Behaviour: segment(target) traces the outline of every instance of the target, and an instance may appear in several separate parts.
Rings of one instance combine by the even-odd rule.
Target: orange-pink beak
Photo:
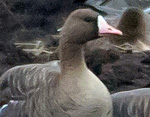
[[[98,24],[99,32],[98,32],[100,36],[102,36],[106,34],[112,34],[119,35],[123,35],[123,33],[119,30],[109,25],[101,15],[99,15],[98,18]]]

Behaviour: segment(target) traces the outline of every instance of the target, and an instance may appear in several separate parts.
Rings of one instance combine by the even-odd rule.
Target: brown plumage
[[[73,12],[68,18],[65,23],[61,32],[60,47],[60,67],[57,61],[44,64],[38,64],[19,66],[11,69],[4,73],[2,77],[3,81],[1,87],[1,99],[15,100],[19,101],[17,102],[9,103],[7,108],[4,112],[4,116],[13,115],[17,116],[40,117],[44,116],[45,117],[93,117],[112,117],[112,104],[109,92],[105,86],[86,66],[83,55],[82,50],[82,45],[89,41],[98,37],[98,33],[101,37],[104,33],[117,34],[122,34],[122,32],[113,28],[106,23],[104,19],[95,12],[89,9],[81,9]],[[11,110],[10,114],[10,109],[15,105],[14,109],[18,108],[19,112]],[[100,20],[101,26],[99,23]]]
[[[150,24],[149,22],[150,16],[149,14],[145,14],[141,9],[132,7],[133,8],[127,8],[129,9],[125,10],[123,14],[119,16],[113,17],[107,17],[108,22],[112,25],[116,27],[123,32],[123,36],[120,36],[114,35],[108,38],[104,38],[99,40],[93,40],[93,41],[88,43],[87,48],[92,48],[89,50],[93,50],[97,48],[106,49],[112,49],[112,48],[120,52],[121,51],[131,50],[134,52],[139,52],[143,51],[150,50],[149,45],[150,45],[149,32],[150,28]],[[91,46],[91,45],[95,45],[96,46]]]
[[[143,11],[137,8],[129,8],[131,9],[127,9],[123,14],[121,18],[117,27],[118,29],[122,30],[123,34],[124,34],[119,41],[119,38],[117,38],[118,40],[113,41],[117,43],[115,44],[122,44],[126,42],[129,43],[133,44],[136,43],[136,42],[138,39],[142,41],[145,40],[146,33],[145,29],[146,30],[144,18],[144,13],[142,12]]]
[[[146,27],[144,15],[143,11],[137,8],[130,8],[126,10],[123,14],[121,18],[117,27],[118,29],[122,30],[124,35],[122,37],[114,36],[114,38],[111,38],[112,45],[113,44],[117,45],[119,46],[125,44],[128,46],[132,45],[131,46],[130,48],[134,50],[132,51],[142,51],[145,49],[143,48],[142,47],[141,43],[144,43],[146,40]],[[115,38],[115,42],[114,40]]]

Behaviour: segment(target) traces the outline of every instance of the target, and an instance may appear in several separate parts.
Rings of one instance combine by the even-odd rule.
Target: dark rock
[[[27,54],[18,48],[16,48],[15,44],[14,46],[12,42],[7,42],[7,44],[3,42],[1,42],[0,45],[0,74],[1,74],[11,67],[21,64],[25,64],[30,63],[33,61],[33,56]]]
[[[47,34],[52,34],[56,33],[58,28],[59,28],[63,25],[65,17],[80,4],[81,6],[81,3],[78,4],[78,0],[74,5],[73,0],[66,0],[62,1],[56,0],[31,0],[12,0],[14,1],[7,0],[3,0],[0,4],[0,30],[2,30],[0,36],[1,38],[1,34],[4,38],[11,40],[15,35],[13,33],[21,29],[30,30],[28,31],[32,30],[39,29],[40,32],[35,32],[36,34],[45,32],[44,36]],[[2,35],[6,35],[7,36],[4,36]]]
[[[99,76],[101,74],[102,70],[102,66],[103,64],[112,63],[119,59],[119,58],[118,54],[110,50],[109,51],[100,49],[94,49],[96,50],[86,51],[85,52],[85,60],[87,65],[89,69],[93,71],[95,74],[95,75]]]
[[[146,57],[144,58],[146,59],[141,60],[141,63],[145,64],[150,65],[150,51],[145,51],[147,52],[143,52],[148,56]]]
[[[108,63],[103,65],[102,68],[102,72],[100,76],[99,76],[100,78],[106,85],[112,93],[116,92],[121,91],[132,89],[140,88],[144,87],[148,87],[150,84],[150,74],[149,69],[150,71],[150,65],[148,64],[143,64],[141,61],[145,59],[147,57],[142,53],[135,53],[131,54],[120,54],[120,59],[113,63]]]
[[[44,43],[45,47],[58,46],[58,40],[53,39],[50,35],[56,33],[58,28],[60,28],[63,24],[67,15],[78,6],[78,0],[74,5],[73,0],[65,0],[63,1],[55,0],[8,0],[2,0],[4,1],[0,1],[0,67],[0,74],[1,74],[9,68],[14,66],[17,65],[22,64],[33,63],[33,59],[37,62],[43,61],[42,62],[47,61],[49,57],[44,55],[45,60],[41,59],[44,56],[40,55],[38,61],[36,61],[37,59],[32,55],[26,53],[21,50],[14,45],[14,42],[34,42],[38,40],[40,40]],[[57,57],[51,57],[53,59]]]

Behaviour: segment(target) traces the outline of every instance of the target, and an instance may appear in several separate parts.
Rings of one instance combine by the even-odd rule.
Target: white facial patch
[[[107,23],[104,18],[103,16],[99,15],[97,20],[98,28],[101,29],[101,24],[107,24]]]

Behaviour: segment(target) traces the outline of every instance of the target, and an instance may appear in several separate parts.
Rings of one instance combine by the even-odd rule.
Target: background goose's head
[[[136,39],[144,40],[145,38],[145,34],[146,36],[145,31],[146,33],[145,28],[146,30],[145,23],[144,14],[142,10],[138,8],[130,8],[126,10],[123,14],[118,26],[118,29],[122,30],[122,31],[124,35],[124,37],[122,41],[134,42],[138,40]]]
[[[108,36],[105,34],[113,34],[122,35],[122,32],[114,28],[107,24],[107,23],[102,16],[101,16],[97,13],[90,9],[79,9],[71,13],[71,14],[66,21],[61,32],[62,38],[68,38],[67,42],[72,43],[83,44],[90,40],[95,39],[99,36]]]

